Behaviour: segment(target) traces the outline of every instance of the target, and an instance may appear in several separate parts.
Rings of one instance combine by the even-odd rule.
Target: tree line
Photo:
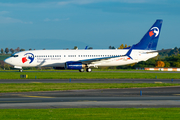
[[[5,54],[3,53],[8,54],[10,51],[12,55],[13,54],[17,52],[24,51],[26,50],[24,49],[20,49],[19,47],[15,49],[10,48],[12,49],[6,48],[5,47],[5,51],[2,47],[1,50],[1,54]]]
[[[167,56],[176,55],[180,54],[180,48],[174,47],[176,48],[170,49],[163,50],[165,49],[160,50],[163,51],[158,54],[161,56]]]
[[[121,49],[127,48],[131,46],[126,45],[128,44],[123,45],[125,44],[121,44],[117,49]],[[116,49],[114,46],[109,46],[109,49]]]
[[[16,49],[10,48],[12,49],[6,48],[5,47],[5,51],[2,47],[1,50],[1,54],[9,54],[7,53],[11,52],[11,54],[13,54],[17,52],[24,51],[26,50],[24,49],[21,48],[21,50],[18,46]],[[123,45],[122,43],[118,48],[119,49],[123,49],[129,47],[131,47],[126,45],[128,44]],[[113,46],[109,46],[109,49],[117,49]],[[73,49],[78,49],[77,45],[76,47],[75,45]],[[93,49],[93,47],[87,47],[87,49]],[[28,50],[33,50],[31,48]],[[44,48],[43,50],[45,50]],[[68,48],[67,47],[67,49],[68,49]],[[34,48],[34,50],[35,50],[35,49]]]

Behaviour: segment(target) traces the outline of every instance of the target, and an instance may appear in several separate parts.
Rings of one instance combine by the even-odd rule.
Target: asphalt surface
[[[3,79],[5,80],[1,79],[0,78],[0,83],[180,83],[180,79]]]
[[[12,93],[0,93],[0,109],[11,108],[27,108],[37,108],[35,109],[44,108],[85,108],[94,107],[94,108],[98,107],[119,108],[130,108],[134,107],[136,108],[161,107],[180,107],[180,87],[161,87],[157,88],[142,88],[120,89],[111,89],[89,90],[76,90],[64,91],[42,92],[34,92]],[[142,96],[140,95],[140,91],[142,91]]]

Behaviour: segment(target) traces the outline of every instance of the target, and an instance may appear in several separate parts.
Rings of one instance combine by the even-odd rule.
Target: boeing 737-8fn
[[[142,61],[145,61],[158,55],[158,53],[156,50],[157,45],[159,36],[161,30],[162,20],[157,20],[140,41],[139,43],[135,44],[128,48],[124,49],[119,49],[97,50],[46,50],[35,50],[19,52],[14,54],[10,57],[4,60],[5,62],[6,63],[11,65],[18,69],[21,73],[23,67],[52,67],[55,69],[67,69],[78,70],[82,73],[85,69],[87,72],[91,72],[91,68],[93,67],[104,66],[118,66],[130,64],[135,63]]]

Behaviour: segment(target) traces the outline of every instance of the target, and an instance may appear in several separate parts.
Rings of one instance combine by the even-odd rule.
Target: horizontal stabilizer
[[[132,51],[132,50],[134,47],[134,45],[133,45],[126,54],[126,56],[127,56],[133,60],[133,59],[130,55]]]

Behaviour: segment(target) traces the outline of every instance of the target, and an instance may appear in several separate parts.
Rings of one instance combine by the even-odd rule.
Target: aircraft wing
[[[132,51],[134,47],[134,44],[128,51],[125,55],[117,56],[107,57],[99,58],[89,59],[85,60],[81,60],[79,61],[85,64],[89,64],[93,62],[103,61],[104,60],[108,60],[113,58],[124,57],[126,56],[130,58],[130,59],[134,59],[130,56]]]
[[[128,51],[125,55],[121,55],[108,57],[96,58],[90,59],[80,60],[75,62],[80,62],[84,64],[90,64],[94,62],[104,61],[105,60],[109,60],[113,58],[124,57],[126,56],[130,58],[130,59],[134,59],[130,56],[134,46],[134,44]],[[72,62],[72,61],[71,60],[71,62]]]
[[[114,58],[121,57],[123,56],[111,56],[113,57],[108,57],[98,58],[90,59],[82,60],[78,61],[81,62],[85,64],[89,64],[95,62],[103,61],[104,60],[108,60]]]

